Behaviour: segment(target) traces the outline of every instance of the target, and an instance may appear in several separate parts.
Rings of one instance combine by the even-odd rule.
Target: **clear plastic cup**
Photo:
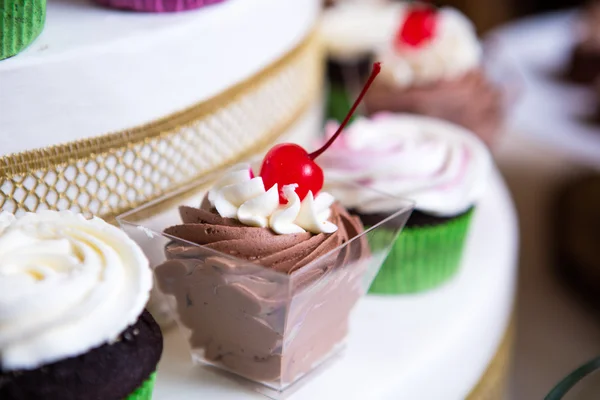
[[[265,390],[258,391],[267,395],[283,391],[337,353],[344,346],[351,311],[359,299],[365,294],[412,210],[412,202],[397,198],[398,209],[350,240],[293,272],[288,274],[242,259],[163,233],[166,228],[180,223],[178,216],[155,218],[154,210],[165,205],[185,205],[184,194],[206,190],[206,181],[201,181],[118,217],[119,224],[146,251],[155,275],[155,287],[154,302],[161,302],[170,311],[190,346],[192,358],[197,363],[215,366],[260,384]],[[374,192],[373,196],[392,198],[388,195]],[[196,195],[195,204],[185,204],[198,207],[200,203]]]

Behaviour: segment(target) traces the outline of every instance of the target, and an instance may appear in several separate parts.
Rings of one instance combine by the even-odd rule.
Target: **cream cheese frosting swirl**
[[[287,185],[282,188],[284,196],[289,202],[285,205],[279,205],[279,193],[277,184],[266,191],[261,177],[252,177],[250,166],[246,164],[239,164],[223,176],[208,193],[208,199],[212,207],[214,207],[221,217],[238,219],[244,225],[256,227],[268,227],[278,234],[289,234],[307,232],[316,233],[332,233],[337,230],[337,226],[328,220],[331,214],[330,206],[336,201],[330,194],[321,191],[315,198],[311,192],[301,201],[295,191],[296,185]]]
[[[147,260],[142,251],[124,232],[98,218],[86,219],[81,215],[68,212],[43,211],[36,213],[28,213],[18,218],[8,213],[0,213],[0,367],[4,370],[33,369],[45,364],[79,355],[114,339],[138,318],[146,304],[152,284],[152,275]]]
[[[434,38],[429,42],[417,47],[396,44],[393,35],[389,37],[389,44],[377,54],[377,59],[382,62],[382,70],[381,79],[388,81],[398,86],[422,85],[432,83],[437,81],[456,78],[478,67],[481,63],[482,49],[473,24],[461,13],[457,10],[452,8],[440,8],[437,13],[438,23]]]
[[[471,208],[484,192],[492,165],[490,153],[480,140],[464,128],[433,118],[403,114],[376,114],[372,119],[357,119],[319,160],[324,170],[328,189],[345,206],[366,214],[390,211],[398,208],[398,201],[392,198],[382,199],[378,195],[376,200],[371,192],[352,187],[346,184],[336,185],[335,180],[352,181],[375,190],[415,201],[416,209],[435,216],[455,216]],[[330,125],[327,130],[336,128]]]

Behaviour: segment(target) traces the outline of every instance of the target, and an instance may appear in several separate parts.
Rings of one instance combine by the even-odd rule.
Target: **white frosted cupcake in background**
[[[374,60],[382,63],[382,73],[365,98],[364,115],[384,111],[419,114],[444,119],[465,127],[476,134],[489,146],[493,145],[502,128],[504,117],[504,103],[501,90],[493,83],[484,69],[482,47],[475,28],[469,19],[458,10],[448,7],[437,9],[428,4],[417,3],[392,3],[385,5],[367,5],[345,4],[333,8],[324,16],[321,30],[330,60],[329,77],[331,84],[328,106],[328,117],[340,121],[353,93],[364,81],[369,63]]]
[[[327,116],[331,119],[342,120],[350,106],[352,101],[369,74],[376,51],[385,47],[397,29],[398,22],[402,17],[406,4],[398,2],[393,3],[381,1],[341,1],[324,11],[320,25],[319,34],[324,44],[327,55],[327,76],[329,85],[328,89]]]

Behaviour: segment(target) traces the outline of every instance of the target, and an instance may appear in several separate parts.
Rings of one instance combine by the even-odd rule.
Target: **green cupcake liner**
[[[41,32],[45,23],[46,9],[46,0],[0,0],[0,60],[10,57],[15,55],[27,47]]]
[[[156,378],[156,371],[150,375],[150,376],[145,382],[126,398],[126,400],[151,400],[155,382]]]
[[[352,106],[353,102],[344,86],[340,84],[332,83],[330,86],[327,99],[326,116],[326,120],[335,120],[341,123],[348,113]],[[353,115],[350,120],[351,123],[355,118]]]
[[[455,275],[459,268],[469,227],[473,214],[472,210],[464,214],[439,225],[432,226],[410,227],[404,229],[398,237],[391,250],[369,290],[373,294],[406,294],[426,291],[442,284]],[[392,233],[382,229],[370,239],[375,244],[389,242],[389,238]]]

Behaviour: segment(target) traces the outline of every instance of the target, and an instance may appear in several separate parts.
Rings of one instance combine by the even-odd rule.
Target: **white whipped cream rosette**
[[[321,233],[334,233],[338,227],[327,220],[331,214],[331,206],[335,200],[331,195],[325,192],[320,192],[315,198],[310,190],[305,198],[301,201],[295,190],[297,185],[286,185],[281,189],[288,202],[284,205],[279,205],[279,193],[277,184],[266,190],[261,177],[252,177],[249,164],[241,164],[234,167],[221,178],[208,193],[208,199],[212,207],[214,207],[221,217],[238,219],[242,224],[257,227],[268,227],[278,234],[287,234],[309,232],[316,234]]]
[[[357,119],[319,160],[325,172],[327,190],[349,209],[355,209],[365,214],[387,212],[397,209],[398,205],[394,199],[375,199],[369,191],[343,184],[336,185],[336,181],[355,182],[363,186],[398,197],[415,201],[416,209],[434,216],[452,217],[460,214],[473,207],[486,188],[492,165],[491,157],[485,145],[474,135],[465,129],[445,121],[414,115],[381,113],[370,119]],[[329,126],[332,132],[336,126]]]
[[[397,45],[395,34],[388,37],[388,44],[376,54],[376,59],[382,62],[382,74],[381,78],[401,87],[427,84],[442,80],[457,78],[481,65],[482,48],[474,26],[469,19],[456,9],[444,7],[436,11],[437,23],[434,37],[429,41],[416,47],[409,45]],[[396,28],[399,29],[404,20],[400,19]]]
[[[79,355],[114,339],[138,319],[146,304],[152,284],[152,274],[142,250],[122,231],[98,218],[86,219],[80,215],[69,212],[42,211],[34,214],[29,213],[17,218],[8,213],[0,213],[0,365],[4,370],[30,369],[66,358]]]

